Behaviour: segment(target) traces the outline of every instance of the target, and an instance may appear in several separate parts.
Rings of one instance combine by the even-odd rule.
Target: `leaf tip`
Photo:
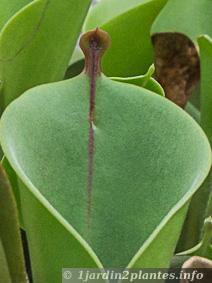
[[[101,73],[101,59],[106,50],[110,47],[111,43],[111,39],[108,33],[104,31],[97,27],[96,29],[89,31],[85,33],[81,36],[79,44],[85,56],[85,72],[89,74],[90,74],[94,66],[95,66],[96,71],[95,69],[96,74]]]

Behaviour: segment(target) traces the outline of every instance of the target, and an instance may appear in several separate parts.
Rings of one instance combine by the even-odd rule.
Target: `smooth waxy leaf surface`
[[[33,0],[9,0],[11,1],[5,0],[1,0],[0,3],[0,30],[2,29],[4,25],[10,18],[11,17],[18,11],[23,7],[32,1]]]
[[[194,118],[195,121],[200,124],[200,111],[192,104],[194,103],[188,102],[185,108],[185,111]]]
[[[102,25],[110,21],[114,18],[121,15],[129,10],[134,8],[139,5],[144,3],[148,1],[146,0],[133,0],[129,1],[127,0],[123,0],[121,6],[119,0],[102,0],[96,5],[92,6],[86,19],[84,24],[86,29],[92,29]]]
[[[198,40],[199,45],[200,49],[201,67],[201,125],[206,133],[211,144],[212,146],[212,112],[211,114],[212,106],[212,99],[211,94],[210,96],[212,90],[211,83],[211,76],[210,76],[212,69],[212,38],[208,36],[201,36]],[[212,181],[211,183],[212,177],[212,172],[210,172],[210,174],[205,185],[208,189],[209,193],[209,199],[208,201],[206,214],[207,216],[212,215]]]
[[[212,89],[211,81],[212,63],[212,39],[208,36],[201,36],[198,40],[199,45],[200,47],[201,69],[201,124],[206,133],[208,137],[210,142],[212,143],[212,95],[211,97]]]
[[[0,277],[2,281],[3,279],[3,282],[7,283],[11,283],[11,278],[9,272],[7,263],[4,250],[2,244],[1,240],[0,242],[0,262],[1,266],[0,271]]]
[[[85,30],[88,30],[97,26],[100,26],[109,33],[112,39],[112,44],[111,48],[103,58],[103,70],[106,75],[113,76],[125,77],[139,75],[146,72],[153,61],[153,50],[150,35],[150,28],[155,18],[166,2],[166,0],[152,0],[144,1],[123,1],[123,8],[119,1],[115,1],[112,6],[108,1],[104,1],[96,6],[91,12],[85,24]],[[110,6],[110,16],[107,10]]]
[[[212,259],[212,243],[211,245],[212,237],[212,218],[211,216],[207,218],[204,223],[203,235],[200,243],[194,247],[189,250],[183,252],[178,254],[178,256],[199,256],[207,258]]]
[[[139,86],[147,89],[160,95],[165,96],[163,88],[160,85],[152,76],[153,75],[155,70],[154,65],[151,65],[149,69],[145,75],[140,75],[140,76],[124,78],[116,77],[111,77],[112,80],[117,81],[124,83],[127,83]]]
[[[0,78],[3,85],[1,92],[1,108],[3,109],[14,99],[27,89],[42,83],[56,81],[62,79],[73,51],[91,0],[78,0],[80,1],[68,0],[63,1],[59,0],[36,0],[16,14],[4,27],[0,35]]]
[[[26,275],[25,271],[23,254],[18,217],[17,209],[10,185],[8,180],[3,170],[0,166],[0,260],[1,264],[0,269],[0,277],[2,282],[9,283],[15,282],[26,283]]]
[[[178,32],[186,35],[190,38],[197,43],[197,37],[204,33],[212,36],[212,20],[211,16],[212,12],[212,2],[209,0],[201,0],[203,1],[195,0],[189,0],[185,1],[181,0],[169,0],[160,13],[154,22],[151,31],[152,34],[158,33],[171,32]]]
[[[205,220],[203,230],[201,241],[195,246],[190,249],[176,255],[173,259],[172,263],[172,267],[174,267],[178,268],[190,262],[190,266],[184,266],[184,268],[197,268],[197,264],[194,263],[192,266],[192,262],[193,257],[201,257],[205,258],[212,259],[212,246],[211,242],[212,238],[212,220],[211,216]],[[206,266],[202,265],[201,268],[208,268],[210,267]]]

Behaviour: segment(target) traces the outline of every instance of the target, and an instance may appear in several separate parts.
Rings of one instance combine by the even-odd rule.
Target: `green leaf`
[[[201,36],[198,40],[199,45],[200,49],[201,67],[201,124],[208,137],[212,145],[212,98],[211,94],[212,90],[211,80],[212,64],[212,38],[211,38],[207,36]]]
[[[132,0],[130,1],[126,0],[122,0],[121,6],[119,0],[101,0],[98,4],[93,6],[90,10],[84,24],[84,29],[89,30],[93,29],[97,27],[101,26],[106,23],[128,11],[136,7],[137,6],[142,4],[148,1],[149,0]]]
[[[133,84],[147,89],[160,95],[165,96],[164,90],[163,89],[160,85],[152,76],[154,74],[155,70],[154,65],[151,65],[146,73],[146,74],[138,76],[132,77],[122,78],[124,77],[111,77],[112,80],[119,81],[119,82]],[[84,60],[80,59],[82,55],[78,51],[73,54],[75,55],[72,59],[72,63],[67,70],[65,77],[65,79],[73,78],[75,76],[79,74],[83,71],[84,65]]]
[[[11,1],[5,0],[1,0],[0,3],[0,30],[1,30],[6,22],[17,12],[23,7],[29,3],[33,1],[31,0],[9,0]]]
[[[0,271],[1,281],[4,277],[6,279],[1,282],[18,282],[23,283],[27,282],[26,278],[26,274],[24,265],[24,261],[20,231],[18,220],[18,216],[16,204],[10,186],[8,179],[3,171],[2,167],[0,167],[0,251],[0,261],[5,263],[0,267]],[[2,273],[6,274],[8,275],[2,275]]]
[[[204,182],[201,187],[194,195],[192,199],[192,201],[188,211],[187,218],[186,218],[180,240],[177,247],[177,252],[181,252],[185,250],[187,250],[198,244],[201,239],[202,235],[202,231],[205,217],[211,215],[212,211],[211,210],[211,202],[210,198],[211,192],[211,170],[207,178]]]
[[[74,77],[78,75],[83,71],[84,67],[84,60],[80,60],[78,61],[77,61],[69,66],[67,70],[66,71],[64,78],[65,79],[69,79]]]
[[[188,201],[183,207],[166,222],[166,219],[163,224],[163,228],[158,227],[144,244],[132,260],[129,265],[130,268],[156,268],[154,267],[160,268],[169,267],[171,258],[174,253],[176,243],[180,235],[182,224],[186,213],[188,208]],[[176,227],[178,228],[176,232]],[[175,231],[175,233],[172,232]],[[163,252],[160,251],[163,250]]]
[[[188,102],[185,108],[185,111],[191,116],[192,116],[197,123],[200,124],[200,111],[192,104],[194,103]]]
[[[149,0],[145,1],[141,0],[127,1],[125,0],[120,6],[120,1],[113,1],[112,5],[110,0],[101,2],[91,12],[86,22],[85,29],[86,30],[100,26],[109,33],[112,39],[112,44],[111,48],[103,58],[103,71],[108,76],[128,77],[138,75],[145,73],[153,61],[153,50],[150,35],[150,28],[155,18],[167,0]],[[109,13],[107,9],[111,9]]]
[[[86,55],[86,68],[84,73],[73,79],[37,87],[28,91],[9,106],[2,116],[0,127],[0,137],[3,150],[9,162],[19,177],[21,201],[21,209],[24,225],[28,235],[33,268],[36,282],[50,281],[54,283],[58,282],[58,270],[65,266],[74,267],[90,266],[125,267],[130,264],[141,267],[150,265],[149,254],[158,255],[158,247],[167,245],[167,249],[160,249],[160,255],[154,262],[156,266],[166,267],[171,258],[185,215],[188,202],[205,178],[211,165],[211,155],[209,143],[200,127],[181,109],[162,97],[145,89],[114,81],[100,74],[97,63],[105,45],[105,34],[97,30],[83,36],[91,41],[82,45]],[[167,240],[169,233],[174,235]],[[95,92],[95,101],[92,100]]]
[[[11,279],[8,268],[7,261],[5,255],[5,254],[1,240],[0,241],[0,276],[1,280],[5,283],[11,283]]]
[[[57,283],[61,281],[61,276],[62,268],[99,268],[103,268],[99,260],[88,244],[79,234],[77,230],[70,225],[67,220],[61,215],[59,210],[33,186],[29,186],[30,179],[27,182],[27,187],[19,180],[19,186],[22,204],[21,211],[23,215],[23,219],[29,245],[31,262],[33,273],[33,282],[37,283],[46,282]],[[59,198],[63,200],[62,208],[72,205],[69,200],[65,200],[66,196],[65,192],[61,191],[58,195]],[[61,186],[65,182],[58,175]],[[55,185],[53,191],[57,190]],[[66,175],[65,179],[68,179]]]
[[[194,247],[186,251],[180,253],[176,256],[199,256],[204,257],[210,259],[212,259],[212,244],[211,246],[212,238],[212,218],[211,216],[207,218],[204,223],[203,236],[200,243],[198,244]]]
[[[201,0],[203,1],[195,0],[185,0],[187,1],[179,0],[168,0],[168,1],[164,8],[163,8],[153,24],[151,31],[152,34],[168,32],[175,33],[175,32],[184,34],[190,38],[197,44],[197,37],[204,33],[212,36],[212,4],[211,0]]]
[[[194,105],[196,109],[200,110],[200,86],[199,83],[192,93],[190,98],[189,101]]]
[[[123,78],[115,77],[111,77],[112,80],[117,81],[124,83],[127,83],[137,85],[137,86],[145,88],[160,95],[165,96],[165,94],[162,87],[160,85],[152,76],[155,70],[154,65],[151,65],[148,70],[146,74],[134,77]]]
[[[82,60],[84,60],[84,56],[82,51],[79,47],[78,45],[77,45],[73,53],[70,63],[70,65]]]
[[[66,71],[64,79],[68,79],[74,77],[78,75],[83,71],[84,65],[84,57],[82,52],[78,45],[74,51],[71,59],[70,64]]]
[[[1,106],[3,109],[14,99],[26,90],[32,87],[46,82],[50,82],[60,80],[64,77],[65,71],[73,51],[91,0],[81,0],[77,1],[71,0],[67,1],[56,0],[52,1],[48,0],[36,0],[17,13],[4,27],[0,35],[0,80],[3,82]]]
[[[206,133],[211,144],[212,146],[212,116],[211,112],[212,108],[212,98],[210,94],[212,90],[210,74],[212,70],[212,38],[208,36],[201,36],[198,40],[199,45],[200,49],[201,67],[201,125],[204,130]],[[212,169],[204,185],[208,190],[208,196],[209,194],[206,212],[206,216],[208,216],[212,215]]]

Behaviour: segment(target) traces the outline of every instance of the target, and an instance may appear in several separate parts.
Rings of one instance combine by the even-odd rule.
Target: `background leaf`
[[[212,115],[211,111],[212,107],[212,99],[211,94],[210,96],[212,90],[211,81],[211,76],[210,76],[212,69],[212,41],[211,37],[207,36],[201,36],[198,40],[199,45],[200,49],[201,67],[201,75],[202,73],[201,80],[201,125],[206,133],[211,144],[212,146]],[[212,173],[211,171],[205,183],[205,187],[207,187],[209,191],[209,195],[208,199],[207,208],[205,216],[211,216],[212,214]]]
[[[2,281],[3,279],[3,282],[7,283],[11,283],[11,280],[8,268],[7,261],[5,255],[5,254],[2,243],[0,240],[0,262],[1,266],[0,271],[0,277]]]
[[[176,32],[184,34],[190,38],[197,44],[197,37],[203,33],[210,35],[212,35],[212,20],[211,16],[212,12],[211,8],[212,6],[212,2],[209,0],[201,0],[203,1],[195,0],[189,0],[185,1],[181,0],[168,0],[167,4],[164,7],[154,22],[151,29],[152,34],[168,32]]]
[[[26,90],[36,85],[48,82],[55,81],[62,79],[73,51],[91,0],[81,0],[77,1],[71,0],[52,0],[36,0],[16,14],[7,24],[2,31],[0,35],[0,78],[3,84],[1,94],[1,108],[3,109],[14,99]]]
[[[211,144],[212,144],[212,94],[211,96],[212,90],[211,80],[212,64],[212,39],[208,36],[201,36],[198,40],[199,45],[200,49],[201,67],[201,120],[201,124],[208,137]]]
[[[119,0],[102,0],[96,5],[92,6],[86,19],[84,24],[85,28],[86,29],[90,29],[90,30],[103,25],[104,24],[110,21],[114,18],[134,8],[139,5],[144,3],[148,1],[146,0],[132,0],[130,1],[126,0],[122,0],[121,6]]]
[[[112,80],[117,81],[124,83],[127,83],[139,86],[147,89],[160,95],[165,96],[164,90],[163,89],[160,85],[152,76],[153,75],[155,70],[154,65],[150,65],[149,69],[145,75],[140,75],[140,76],[124,78],[116,77],[111,77]]]
[[[211,243],[212,239],[212,218],[211,216],[207,218],[206,218],[204,223],[203,234],[201,241],[194,247],[188,250],[178,254],[177,256],[199,256],[207,258],[212,259],[212,247]]]
[[[153,61],[153,50],[150,35],[150,28],[155,18],[166,2],[166,0],[150,0],[146,1],[124,1],[123,6],[123,10],[119,1],[115,1],[114,5],[110,5],[111,15],[109,17],[106,8],[105,10],[106,1],[97,5],[90,14],[85,25],[85,30],[88,30],[97,26],[99,26],[110,34],[112,41],[112,46],[104,56],[102,64],[104,73],[108,76],[125,77],[140,75],[140,74],[145,73]],[[109,22],[104,22],[107,18]],[[115,9],[114,6],[120,6]],[[124,11],[124,13],[120,14],[118,13]],[[105,11],[106,10],[106,15],[104,19]],[[103,8],[99,7],[103,4]],[[112,10],[116,11],[113,14]]]
[[[164,8],[163,8],[153,24],[151,31],[155,45],[156,57],[155,63],[157,78],[163,87],[167,96],[176,103],[184,107],[188,98],[186,96],[191,94],[193,88],[197,85],[196,97],[190,99],[195,106],[188,104],[185,109],[195,119],[204,127],[201,121],[201,117],[208,114],[202,114],[202,110],[205,113],[204,106],[200,104],[199,78],[204,81],[207,76],[203,71],[202,62],[199,62],[199,49],[197,39],[201,34],[212,35],[212,2],[209,0],[198,1],[198,0],[178,1],[168,1]],[[211,190],[210,176],[199,191],[194,197],[190,207],[181,238],[177,251],[181,251],[186,250],[197,244],[200,240],[201,236],[201,232],[206,214],[206,210],[207,204]],[[201,86],[201,96],[205,96]],[[200,108],[200,114],[196,108]],[[201,104],[204,103],[201,97]],[[201,73],[199,65],[201,63]],[[209,100],[207,105],[210,105]],[[167,80],[168,75],[169,79]]]
[[[9,0],[11,1],[5,0],[1,0],[0,3],[0,30],[1,30],[6,22],[17,12],[23,7],[29,3],[33,1],[31,0]]]
[[[23,283],[27,282],[26,278],[26,274],[24,264],[22,245],[18,220],[18,215],[16,206],[15,202],[10,185],[4,172],[0,166],[0,247],[1,251],[0,255],[1,259],[0,260],[5,264],[1,265],[0,269],[1,281],[4,277],[6,282],[18,282]],[[2,275],[2,271],[5,274],[5,272],[10,274],[4,275]],[[7,264],[7,266],[4,265]]]

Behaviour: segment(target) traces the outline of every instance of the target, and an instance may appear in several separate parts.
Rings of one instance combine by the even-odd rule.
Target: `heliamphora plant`
[[[209,19],[202,21],[200,16],[194,19],[195,24],[188,26],[173,15],[171,22],[169,10],[174,11],[184,18],[184,1],[150,0],[123,0],[121,4],[113,0],[103,0],[90,10],[84,22],[91,0],[38,0],[6,1],[0,0],[0,62],[1,100],[0,141],[4,156],[2,164],[7,173],[0,172],[0,233],[0,274],[6,283],[23,282],[27,280],[24,264],[19,228],[25,231],[28,241],[33,283],[60,283],[62,268],[168,268],[175,259],[182,265],[191,265],[195,256],[207,258],[199,261],[209,263],[212,258],[211,231],[207,228],[200,234],[205,216],[211,215],[208,179],[204,182],[211,168],[212,116],[211,86],[212,48]],[[200,77],[202,108],[197,110],[190,102],[189,111],[186,105],[188,98]],[[201,1],[190,0],[186,2],[202,8]],[[13,250],[18,264],[10,258]],[[211,1],[203,0],[209,10]],[[207,218],[205,227],[211,223],[211,218]],[[194,114],[200,125],[187,112]],[[189,216],[183,224],[190,204]],[[191,219],[200,219],[197,226]],[[202,198],[202,183],[206,192]],[[11,186],[17,203],[11,194]],[[206,197],[209,204],[206,210]],[[196,208],[201,207],[199,215]],[[79,45],[77,40],[80,35]]]
[[[18,176],[18,185],[20,196],[20,207],[23,224],[28,236],[35,282],[58,282],[60,277],[59,271],[63,266],[78,267],[168,267],[180,232],[190,199],[201,184],[208,172],[211,163],[209,143],[199,126],[182,110],[164,98],[145,89],[133,85],[120,83],[107,78],[101,72],[101,58],[108,47],[110,42],[108,34],[97,29],[83,35],[80,44],[85,56],[85,70],[77,77],[66,81],[45,85],[31,89],[10,105],[3,114],[0,129],[1,143],[6,157]],[[167,247],[159,254],[157,250],[162,244]]]

